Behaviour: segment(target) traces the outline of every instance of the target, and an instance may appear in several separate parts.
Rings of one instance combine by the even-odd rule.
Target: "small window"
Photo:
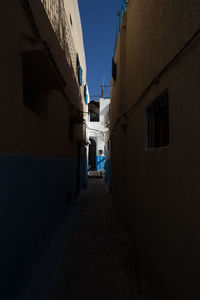
[[[71,27],[73,25],[71,13],[70,15],[70,21]]]
[[[47,119],[48,115],[48,93],[47,91],[43,91],[39,89],[36,87],[32,86],[28,83],[24,81],[23,88],[23,101],[24,105],[28,108],[33,112],[41,117],[45,119]]]
[[[165,90],[162,94],[155,99],[145,110],[146,114],[146,123],[147,129],[146,127],[147,143],[147,148],[152,148],[168,146],[169,144],[169,115],[168,94],[168,90]]]
[[[84,88],[84,95],[85,103],[87,106],[88,102],[88,96],[87,85],[85,85]]]
[[[114,60],[114,57],[112,60],[112,76],[115,82],[117,79],[117,65]]]
[[[78,69],[78,80],[80,87],[82,85],[82,81],[83,71],[81,66],[79,66]]]
[[[80,64],[79,55],[77,53],[77,60],[76,58],[77,62],[77,69]]]
[[[99,122],[99,114],[97,113],[90,113],[90,122]]]
[[[81,68],[79,57],[77,53],[77,70],[78,80],[80,87],[82,84],[82,79],[83,73],[82,66]]]
[[[91,122],[99,122],[99,102],[97,101],[91,101],[89,104],[90,121]]]

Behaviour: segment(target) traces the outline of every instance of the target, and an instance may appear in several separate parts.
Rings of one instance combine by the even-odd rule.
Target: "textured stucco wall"
[[[65,9],[66,11],[69,22],[70,22],[70,14],[71,16],[72,24],[70,27],[72,34],[76,50],[79,55],[80,62],[83,69],[84,76],[84,82],[86,79],[86,63],[84,47],[83,36],[81,21],[78,2],[77,0],[64,0]]]
[[[107,126],[106,125],[106,120],[109,116],[110,100],[111,99],[101,98],[99,100],[99,122],[90,122],[90,115],[88,115],[87,128],[88,139],[91,138],[95,140],[96,144],[96,163],[97,171],[104,171],[104,166],[106,158],[105,155],[106,146],[107,138],[109,130]],[[101,156],[100,151],[104,151],[103,152]]]
[[[200,211],[199,199],[200,195],[199,184],[199,154],[200,142],[199,135],[200,125],[199,121],[200,73],[198,66],[200,62],[200,43],[197,39],[176,63],[153,85],[140,104],[127,118],[122,118],[118,125],[112,133],[112,181],[114,202],[123,227],[130,232],[146,262],[151,273],[154,284],[158,286],[161,293],[161,299],[198,299],[200,295],[198,287],[200,260],[199,256],[200,246],[199,229]],[[117,64],[117,82],[112,84],[111,110],[112,128],[120,115],[128,110],[155,76],[168,63],[199,28],[199,19],[200,7],[198,1],[143,1],[130,1],[120,32],[115,57]],[[169,92],[170,146],[162,148],[147,150],[145,143],[145,108],[167,88]]]
[[[24,34],[32,36],[37,39],[21,1],[13,1],[12,5],[8,2],[2,5],[1,16],[2,27],[1,28],[1,36],[4,47],[0,48],[1,60],[1,67],[0,71],[1,87],[0,120],[2,125],[0,128],[1,139],[0,146],[0,152],[5,153],[26,154],[43,156],[72,157],[76,157],[76,145],[69,140],[69,114],[70,112],[69,105],[61,90],[49,91],[48,100],[48,117],[45,119],[34,113],[23,104],[23,68],[22,51],[32,51],[38,47],[42,49],[41,43],[34,43],[23,37]],[[81,100],[79,94],[78,86],[73,78],[73,71],[67,63],[67,62],[46,14],[40,1],[30,1],[31,7],[41,35],[50,48],[50,51],[61,75],[68,84],[63,89],[73,103],[82,109]],[[41,68],[38,64],[38,74]],[[6,25],[10,19],[8,26]]]
[[[72,102],[82,110],[82,106],[79,88],[73,74],[73,70],[68,63],[45,11],[41,1],[28,0],[36,23],[40,32],[41,39],[45,41],[50,55],[46,51],[43,43],[41,43],[22,4],[22,1],[8,1],[0,4],[0,14],[1,26],[0,30],[3,47],[0,48],[0,80],[1,92],[0,115],[0,133],[1,137],[0,146],[0,209],[1,220],[0,233],[1,240],[0,259],[0,277],[1,281],[0,294],[1,299],[13,299],[31,273],[32,266],[40,258],[58,227],[68,207],[68,203],[77,193],[78,173],[80,178],[79,183],[81,188],[86,186],[86,173],[83,164],[77,169],[78,155],[76,140],[71,141],[69,137],[69,121],[70,107],[64,93],[70,98]],[[67,84],[58,89],[49,91],[48,100],[48,118],[43,118],[26,107],[23,102],[23,53],[33,51],[40,48],[51,62],[53,70],[62,76]],[[38,63],[38,76],[40,76],[40,64]],[[80,156],[79,160],[86,158]]]

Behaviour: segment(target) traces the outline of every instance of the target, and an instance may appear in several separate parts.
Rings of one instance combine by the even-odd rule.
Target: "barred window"
[[[168,90],[165,90],[162,94],[155,99],[146,109],[146,126],[147,144],[147,148],[152,148],[168,146],[169,144],[169,115],[168,94]]]
[[[89,104],[90,121],[91,122],[99,122],[100,120],[100,115],[99,117],[100,109],[99,102],[97,101],[91,101]]]

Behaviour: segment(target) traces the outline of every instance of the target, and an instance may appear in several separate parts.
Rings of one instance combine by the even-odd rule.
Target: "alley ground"
[[[79,197],[71,202],[67,214],[49,247],[40,260],[34,267],[33,274],[26,284],[24,289],[17,298],[17,300],[122,300],[157,300],[153,294],[149,283],[147,274],[145,274],[141,261],[127,235],[121,231],[112,204],[111,196],[108,192],[107,188],[104,184],[103,179],[95,179],[90,178],[88,190],[81,192]]]
[[[80,205],[80,212],[73,231],[71,235],[62,265],[62,269],[56,281],[56,287],[53,293],[53,300],[78,300],[82,299],[87,300],[148,300],[155,299],[152,294],[151,289],[146,276],[143,271],[140,261],[135,252],[126,234],[121,231],[114,212],[110,195],[107,191],[102,179],[89,179],[89,189],[81,195],[78,200]]]

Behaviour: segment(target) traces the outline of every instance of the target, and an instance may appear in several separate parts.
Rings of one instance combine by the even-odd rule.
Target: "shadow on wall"
[[[0,292],[0,299],[14,299],[26,283],[26,281],[31,275],[31,271],[34,264],[41,256],[49,244],[53,236],[67,211],[69,202],[76,196],[76,161],[71,159],[40,158],[25,156],[0,155],[0,178],[1,182],[0,195],[0,236],[1,240],[0,257],[0,279],[1,283]]]

